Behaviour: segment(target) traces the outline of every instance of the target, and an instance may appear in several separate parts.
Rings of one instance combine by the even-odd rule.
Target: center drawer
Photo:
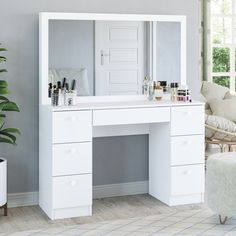
[[[54,112],[53,115],[53,143],[59,143],[80,142],[91,141],[92,139],[92,112],[90,111],[66,111],[62,112]]]
[[[84,175],[79,175],[60,177],[53,177],[53,208],[55,209],[66,208],[84,206],[92,205],[92,174],[88,174]]]
[[[151,123],[162,122],[169,122],[170,120],[170,108],[166,107],[156,107],[154,108],[138,108],[120,109],[98,110],[93,111],[93,125],[96,126],[116,125],[133,124]]]
[[[54,144],[53,147],[53,176],[69,175],[80,174],[92,173],[92,142],[87,142],[89,143],[84,143],[62,144]]]

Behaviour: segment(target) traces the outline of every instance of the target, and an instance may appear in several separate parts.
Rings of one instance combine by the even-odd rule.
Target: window
[[[229,88],[235,91],[236,89],[236,26],[236,0],[211,0],[209,5],[210,27],[209,47],[210,50],[208,55],[210,59],[209,64],[208,76],[211,81]]]

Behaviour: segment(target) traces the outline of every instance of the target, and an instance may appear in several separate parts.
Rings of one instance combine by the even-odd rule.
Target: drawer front
[[[171,108],[171,134],[174,135],[178,135],[199,134],[204,134],[204,106],[182,106],[180,107],[175,107]]]
[[[79,175],[60,177],[54,177],[53,180],[53,208],[55,209],[66,208],[84,206],[92,205],[92,176],[91,174],[88,174],[84,175]]]
[[[53,145],[53,176],[69,175],[80,174],[85,174],[92,173],[92,144],[93,143],[89,142],[88,143],[84,143],[62,144],[57,144]]]
[[[199,194],[204,192],[204,164],[198,164],[200,165],[181,166],[175,167],[171,167],[171,195],[173,196],[180,195],[184,195]]]
[[[170,120],[170,108],[162,107],[164,108],[153,108],[121,109],[99,110],[93,111],[93,125],[96,126],[114,125],[133,124],[149,123],[162,122],[169,122]]]
[[[92,112],[90,111],[68,111],[64,112],[54,112],[53,115],[53,143],[63,143],[72,142],[91,141],[92,139]]]
[[[192,136],[180,136],[172,137],[171,140],[171,165],[178,165],[197,164],[204,163],[204,136],[202,135],[196,135]]]

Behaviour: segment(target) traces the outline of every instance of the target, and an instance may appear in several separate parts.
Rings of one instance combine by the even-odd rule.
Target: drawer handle
[[[190,115],[191,114],[190,111],[184,111],[184,113],[182,114],[186,115]]]
[[[72,148],[68,150],[68,153],[71,154],[75,154],[76,152],[76,148]]]
[[[73,179],[70,183],[70,184],[72,187],[76,186],[77,182],[74,180]]]
[[[68,117],[67,120],[70,121],[76,121],[76,116],[70,116],[72,117]]]
[[[191,143],[191,141],[187,140],[186,139],[183,143],[183,145],[190,145]]]
[[[184,170],[183,175],[189,175],[187,176],[191,175],[191,171],[189,170],[186,171],[185,172]]]

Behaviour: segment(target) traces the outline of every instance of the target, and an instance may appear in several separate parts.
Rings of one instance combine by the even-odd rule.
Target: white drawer
[[[171,140],[171,165],[178,165],[197,164],[204,163],[204,147],[205,149],[204,142],[204,136],[202,135],[194,135],[192,136],[180,136],[172,137]]]
[[[181,166],[175,167],[171,167],[171,196],[182,195],[199,194],[204,192],[204,164],[201,164],[197,165]]]
[[[60,177],[54,177],[53,180],[53,208],[55,209],[75,207],[92,205],[92,176],[91,174],[87,174],[85,175],[79,175]]]
[[[178,135],[199,134],[204,134],[204,106],[182,106],[180,107],[175,107],[171,108],[171,134],[174,135]]]
[[[54,112],[53,115],[53,143],[63,143],[72,142],[91,141],[92,139],[92,112],[90,111],[67,111],[63,112]]]
[[[135,124],[147,123],[164,122],[169,122],[170,120],[170,108],[164,107],[160,107],[156,108],[141,108],[121,109],[99,110],[97,110],[93,111],[93,125],[96,126],[114,125]]]
[[[92,173],[92,145],[91,141],[86,143],[82,143],[64,144],[54,144],[53,147],[53,176],[67,175]]]

